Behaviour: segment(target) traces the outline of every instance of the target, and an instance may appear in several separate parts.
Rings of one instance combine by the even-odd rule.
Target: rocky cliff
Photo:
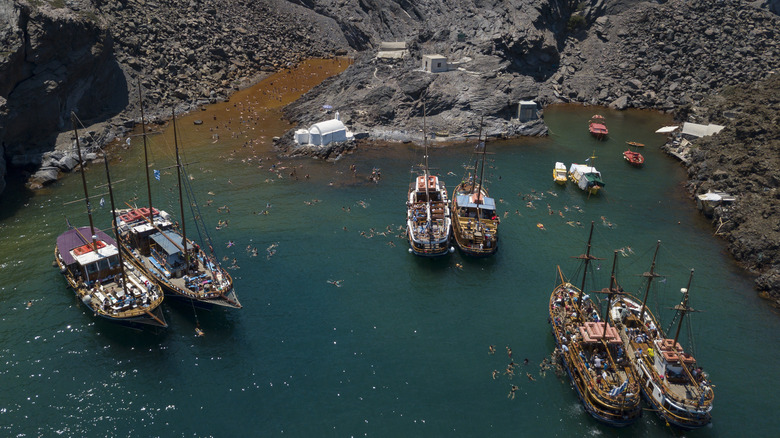
[[[714,191],[723,191],[736,195],[737,199],[732,208],[716,208],[713,215],[713,225],[716,233],[728,242],[728,249],[740,263],[756,276],[755,284],[764,297],[773,300],[775,307],[780,307],[780,71],[765,80],[750,84],[725,88],[722,92],[708,97],[703,108],[697,116],[726,126],[720,133],[696,141],[691,151],[688,188],[693,195]]]
[[[323,83],[287,109],[288,118],[305,126],[320,119],[322,104],[335,106],[353,131],[369,133],[374,139],[419,140],[424,100],[430,131],[445,131],[453,137],[473,134],[482,115],[490,135],[537,135],[546,132],[543,123],[516,120],[518,100],[534,99],[540,104],[571,102],[674,111],[688,120],[708,122],[722,105],[735,103],[713,97],[744,90],[749,93],[767,92],[780,63],[780,23],[777,0],[671,0],[664,2],[629,0],[432,0],[421,2],[406,0],[0,0],[0,155],[12,166],[45,167],[36,174],[41,182],[73,164],[72,157],[54,152],[56,132],[69,129],[68,117],[72,110],[91,123],[105,121],[105,139],[130,128],[137,118],[139,83],[151,117],[164,117],[175,104],[179,112],[222,99],[259,76],[312,56],[349,55],[356,61],[344,74]],[[731,149],[703,141],[690,169],[694,193],[727,181],[740,181],[753,174],[756,184],[729,186],[752,201],[737,205],[731,227],[722,228],[735,256],[760,275],[759,289],[779,292],[776,255],[777,236],[763,226],[743,228],[734,225],[757,215],[777,224],[776,177],[754,157],[777,152],[777,145],[762,133],[766,123],[776,123],[772,110],[758,126],[752,118],[753,110],[744,110],[746,121],[726,120],[728,139],[742,145]],[[395,61],[375,57],[382,41],[404,41],[408,55]],[[423,73],[421,56],[439,53],[447,58],[447,72]],[[6,170],[0,158],[0,176]],[[761,239],[774,242],[766,248]]]
[[[120,112],[127,104],[125,80],[114,57],[113,40],[109,32],[78,12],[68,9],[53,9],[45,4],[35,6],[0,0],[0,41],[4,50],[0,59],[0,148],[12,166],[40,168],[44,152],[52,150],[57,133],[71,128],[70,113],[75,110],[84,121],[98,119]],[[5,174],[5,166],[0,166],[0,175]]]

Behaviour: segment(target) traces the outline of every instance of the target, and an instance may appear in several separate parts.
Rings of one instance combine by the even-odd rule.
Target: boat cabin
[[[90,283],[97,280],[113,276],[120,271],[118,249],[112,244],[107,244],[101,240],[96,242],[97,249],[94,249],[91,242],[87,244],[77,247],[70,251],[70,254],[78,268],[78,274],[82,275],[87,279],[86,283]]]
[[[464,195],[457,195],[458,217],[477,218],[493,218],[496,214],[496,208],[495,199],[488,197],[483,197],[476,194],[468,194]]]
[[[170,215],[166,212],[153,209],[153,226],[148,219],[149,213],[149,208],[135,208],[119,216],[120,221],[120,234],[128,235],[132,247],[138,249],[142,255],[147,256],[150,254],[150,247],[151,243],[150,236],[162,230],[170,229],[173,225]]]
[[[616,328],[604,322],[598,322],[588,321],[578,328],[583,343],[588,344],[600,343],[602,340],[611,345],[621,345],[622,341]],[[606,334],[605,331],[605,324],[606,326]]]
[[[159,270],[168,278],[178,278],[184,276],[186,269],[186,263],[182,249],[182,236],[172,231],[164,231],[150,235],[151,243],[151,255],[150,260],[155,266]]]
[[[440,202],[444,201],[441,196],[438,177],[429,175],[426,183],[426,177],[423,175],[417,177],[416,181],[414,202]]]
[[[693,356],[684,352],[681,345],[672,339],[662,339],[654,341],[655,349],[653,353],[654,359],[654,368],[659,375],[664,376],[669,382],[682,381],[688,381],[687,376],[683,368],[683,365],[689,369],[695,366],[696,362]]]

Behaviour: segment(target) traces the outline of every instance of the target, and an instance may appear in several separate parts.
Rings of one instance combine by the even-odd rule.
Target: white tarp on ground
[[[665,134],[673,132],[679,128],[679,126],[675,125],[673,126],[665,126],[655,131],[656,132],[654,133]]]
[[[685,122],[687,123],[683,123],[682,128],[681,134],[685,136],[697,137],[697,138],[715,134],[721,131],[725,126],[711,124],[705,125],[691,123]]]

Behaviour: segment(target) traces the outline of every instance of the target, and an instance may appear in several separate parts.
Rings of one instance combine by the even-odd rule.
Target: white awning
[[[683,123],[681,134],[696,137],[702,137],[712,135],[717,133],[721,131],[725,126],[717,125],[713,124],[705,125],[690,123]]]
[[[655,131],[655,133],[664,134],[673,132],[679,128],[679,126],[675,125],[673,126],[665,126]]]

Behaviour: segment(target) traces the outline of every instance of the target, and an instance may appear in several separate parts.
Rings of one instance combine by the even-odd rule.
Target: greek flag
[[[161,180],[161,175],[160,170],[155,170],[153,171],[154,175],[154,178],[159,181]]]
[[[104,206],[105,202],[104,198],[102,196],[99,203],[99,204],[101,208]]]
[[[609,393],[610,396],[616,396],[624,392],[627,387],[628,382],[627,379],[618,387],[613,388]]]
[[[590,157],[584,160],[586,161],[583,162],[587,163],[590,162],[591,158]]]

